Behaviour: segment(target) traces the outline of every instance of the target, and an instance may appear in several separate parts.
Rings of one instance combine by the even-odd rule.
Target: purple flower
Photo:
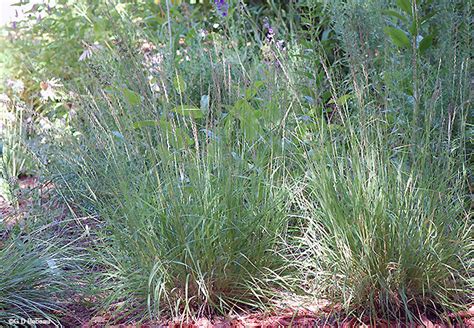
[[[273,42],[275,34],[275,33],[272,27],[268,28],[268,30],[266,34],[266,38],[269,43]]]
[[[222,17],[226,17],[228,14],[228,3],[224,0],[216,0],[214,1],[217,8],[217,10]]]
[[[266,35],[266,40],[268,43],[272,43],[274,40],[275,33],[267,17],[265,17],[263,27],[265,31],[266,29],[265,37]]]
[[[265,17],[264,19],[264,23],[263,25],[264,29],[268,29],[270,28],[270,24],[268,18],[269,17]]]

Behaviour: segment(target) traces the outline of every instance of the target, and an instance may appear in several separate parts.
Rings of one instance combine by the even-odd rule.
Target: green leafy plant
[[[400,28],[397,26],[386,26],[383,31],[388,35],[396,46],[402,48],[409,48],[415,41],[416,47],[421,54],[425,53],[432,45],[437,31],[429,26],[430,20],[436,15],[437,11],[431,7],[430,10],[422,10],[426,7],[429,7],[431,0],[419,3],[409,0],[397,0],[396,4],[400,11],[392,10],[388,9],[383,11],[386,16],[394,18],[406,28]],[[425,29],[429,34],[423,33]]]

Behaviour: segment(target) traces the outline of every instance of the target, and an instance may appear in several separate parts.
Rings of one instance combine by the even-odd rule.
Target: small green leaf
[[[420,25],[424,25],[426,23],[437,14],[437,11],[435,10],[431,10],[429,14],[426,15],[420,19]]]
[[[397,0],[396,3],[399,8],[407,13],[411,16],[412,14],[411,1],[409,0]]]
[[[149,127],[154,127],[158,125],[159,124],[157,121],[153,120],[142,120],[144,121],[139,121],[135,122],[132,124],[133,128],[138,129],[136,128]]]
[[[399,47],[409,47],[410,43],[410,42],[406,34],[402,30],[392,27],[388,26],[384,28],[384,32],[391,37],[393,43]]]
[[[433,35],[429,35],[425,37],[424,37],[419,44],[418,49],[421,52],[419,53],[423,53],[429,48],[430,48],[433,42]]]
[[[254,109],[252,107],[246,99],[240,99],[236,101],[234,105],[229,108],[229,113],[233,116],[239,119],[243,118],[244,117]]]
[[[109,29],[107,25],[107,21],[103,20],[99,20],[95,22],[93,26],[94,35],[97,40],[100,40],[107,36]]]
[[[204,117],[203,113],[200,108],[192,106],[186,106],[182,105],[184,106],[178,106],[172,109],[172,112],[186,116],[188,116],[192,117],[196,119],[202,118]]]
[[[266,103],[266,105],[262,113],[263,120],[262,121],[266,126],[270,126],[277,123],[276,122],[281,118],[279,104],[277,101],[273,100]]]
[[[22,6],[28,4],[29,1],[23,0],[25,1],[19,1],[21,2],[11,4],[10,6]]]
[[[321,39],[321,41],[325,41],[329,40],[329,35],[331,31],[331,29],[327,28],[329,29],[325,29],[322,34]]]
[[[258,90],[264,86],[266,84],[262,81],[257,81],[254,83],[254,87]]]
[[[256,96],[257,90],[251,87],[245,90],[245,98],[249,100],[250,100]]]
[[[321,96],[321,98],[323,101],[325,103],[329,101],[331,97],[332,96],[330,91],[328,90],[324,92],[323,92]]]
[[[261,128],[258,119],[253,115],[249,115],[244,119],[240,119],[240,124],[246,139],[252,142],[256,141],[260,136],[261,132]]]
[[[124,96],[129,103],[130,105],[135,106],[140,104],[141,103],[141,99],[139,94],[127,88],[123,88],[122,91]]]
[[[186,84],[182,77],[178,75],[176,75],[173,81],[173,85],[177,92],[181,94],[184,93],[184,92],[186,88]]]
[[[352,96],[351,94],[346,94],[341,96],[336,100],[334,100],[334,98],[329,101],[328,104],[334,104],[334,103],[340,106],[341,106],[345,105]]]
[[[114,87],[110,86],[106,86],[106,87],[102,89],[106,92],[104,93],[110,94],[114,94],[116,93],[116,89]]]
[[[246,98],[249,100],[255,98],[258,93],[259,90],[264,86],[264,82],[262,81],[256,81],[254,84],[245,91]]]
[[[416,20],[413,20],[413,21],[408,30],[409,32],[412,36],[416,36],[417,34],[418,29],[419,31],[419,27]]]
[[[396,11],[394,10],[383,10],[382,12],[383,14],[391,16],[396,18],[406,23],[407,21],[406,17],[405,17]]]

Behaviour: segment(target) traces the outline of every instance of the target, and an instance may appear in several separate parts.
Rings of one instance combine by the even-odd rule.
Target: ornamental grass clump
[[[127,319],[160,318],[165,314],[185,320],[195,316],[222,313],[244,307],[255,306],[266,299],[265,287],[270,286],[267,277],[271,271],[279,271],[282,261],[272,253],[286,231],[283,192],[274,185],[271,170],[257,170],[248,166],[247,162],[235,159],[229,151],[222,150],[217,154],[208,153],[197,159],[191,159],[177,155],[174,159],[156,158],[160,163],[155,167],[146,167],[146,158],[135,158],[131,162],[115,153],[108,163],[84,163],[82,180],[85,186],[94,190],[95,179],[100,176],[101,182],[107,187],[108,193],[91,202],[105,227],[97,246],[98,251],[94,256],[102,269],[98,275],[98,281],[106,293],[104,308],[126,299],[134,306],[135,316],[131,315]]]
[[[65,259],[64,252],[66,248],[57,246],[57,242],[51,239],[46,241],[40,241],[37,233],[32,232],[29,237],[11,237],[0,242],[0,322],[7,324],[10,320],[21,322],[40,318],[46,322],[58,324],[58,320],[56,315],[61,308],[61,296],[66,288],[65,283],[66,273],[64,269]]]
[[[271,297],[273,284],[270,274],[282,270],[282,258],[273,254],[286,232],[285,191],[279,178],[285,172],[278,160],[273,161],[273,143],[245,139],[236,124],[234,129],[229,129],[220,122],[207,121],[207,117],[195,114],[200,108],[174,107],[166,103],[157,107],[145,81],[137,79],[132,89],[118,83],[105,92],[93,83],[88,86],[89,96],[84,96],[83,105],[89,109],[78,126],[80,133],[72,150],[62,153],[57,172],[64,172],[62,184],[66,192],[89,213],[97,216],[101,229],[97,230],[98,236],[90,260],[97,265],[96,279],[103,293],[100,302],[100,309],[115,310],[117,322],[140,320],[159,320],[169,316],[185,321],[204,315],[229,313],[240,309],[259,306]]]
[[[341,304],[346,313],[354,313],[375,323],[382,319],[415,322],[424,313],[441,313],[455,310],[467,302],[467,296],[472,287],[468,280],[472,253],[472,227],[463,200],[462,175],[457,171],[447,169],[433,158],[410,163],[401,155],[390,154],[385,144],[377,142],[376,138],[365,140],[359,136],[351,138],[347,147],[340,145],[326,146],[312,152],[311,161],[303,163],[308,171],[298,187],[303,190],[297,198],[304,217],[305,227],[304,233],[297,240],[299,252],[292,259],[301,273],[300,286],[305,286],[310,294],[318,298],[328,298],[336,304]]]

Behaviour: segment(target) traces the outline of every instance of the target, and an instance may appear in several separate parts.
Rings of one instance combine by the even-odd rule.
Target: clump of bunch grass
[[[425,314],[434,314],[437,318],[467,306],[472,292],[472,211],[466,203],[466,100],[469,96],[468,79],[465,73],[469,60],[465,50],[469,42],[464,39],[464,33],[454,33],[464,22],[463,10],[447,1],[432,6],[410,2],[420,16],[429,9],[449,32],[424,54],[413,42],[412,48],[396,46],[382,30],[397,21],[382,15],[386,4],[377,1],[369,2],[348,1],[327,3],[333,9],[332,20],[350,79],[339,79],[337,70],[325,69],[325,76],[330,82],[338,120],[324,124],[317,117],[315,126],[304,129],[314,131],[315,142],[304,141],[307,150],[300,165],[307,173],[298,180],[294,195],[304,223],[294,244],[290,244],[291,260],[300,273],[298,285],[317,298],[325,297],[341,305],[346,314],[358,316],[375,324],[384,319],[413,323]],[[367,60],[373,49],[383,49],[387,61]],[[437,26],[433,20],[417,32],[425,36]],[[345,93],[349,101],[340,101]],[[364,41],[353,43],[360,37]],[[384,38],[390,43],[382,45]]]
[[[121,181],[115,185],[110,184],[112,193],[118,195],[110,203],[97,205],[102,219],[106,221],[108,233],[100,250],[99,260],[104,266],[104,270],[100,275],[100,281],[110,293],[106,304],[112,304],[123,299],[134,300],[143,310],[140,315],[146,310],[153,320],[166,313],[185,319],[195,316],[226,312],[244,306],[256,304],[266,298],[262,292],[269,270],[280,270],[281,261],[272,254],[285,228],[285,218],[281,191],[276,190],[266,172],[258,173],[235,161],[229,153],[216,156],[206,155],[206,159],[183,165],[182,161],[174,163],[181,169],[170,166],[150,177],[142,177],[138,183],[126,170],[122,175],[109,177]]]
[[[62,266],[63,257],[60,249],[56,247],[56,243],[50,240],[46,241],[39,241],[36,234],[32,233],[29,237],[13,237],[3,241],[0,247],[0,323],[7,324],[10,319],[23,320],[38,318],[54,323],[58,323],[56,315],[61,308],[59,301],[59,296],[65,290],[64,279],[65,275]]]
[[[166,316],[187,320],[204,315],[228,313],[239,309],[258,306],[272,295],[270,273],[282,270],[282,258],[274,255],[274,251],[286,233],[285,192],[278,177],[285,173],[273,150],[273,144],[259,140],[247,142],[237,125],[231,129],[220,116],[214,122],[205,117],[195,118],[179,112],[163,103],[161,109],[156,109],[155,100],[147,96],[145,83],[136,81],[134,94],[138,97],[133,105],[122,92],[106,93],[91,83],[89,97],[85,97],[84,105],[88,107],[88,114],[84,116],[75,150],[63,153],[60,169],[75,172],[63,180],[63,185],[74,193],[75,199],[97,215],[102,225],[92,257],[99,270],[96,277],[104,291],[103,308],[112,309],[126,299],[127,304],[117,312],[117,321],[160,319]]]
[[[465,304],[469,288],[469,268],[472,251],[472,229],[464,203],[461,172],[449,170],[433,157],[409,161],[403,154],[392,151],[379,134],[355,132],[343,143],[328,143],[310,153],[310,159],[302,164],[308,170],[299,187],[302,191],[297,199],[304,215],[305,229],[303,234],[297,238],[297,247],[301,252],[293,259],[301,274],[300,284],[317,297],[324,297],[342,305],[344,309],[376,322],[382,318],[411,322],[415,321],[424,313],[450,311],[458,309]]]

